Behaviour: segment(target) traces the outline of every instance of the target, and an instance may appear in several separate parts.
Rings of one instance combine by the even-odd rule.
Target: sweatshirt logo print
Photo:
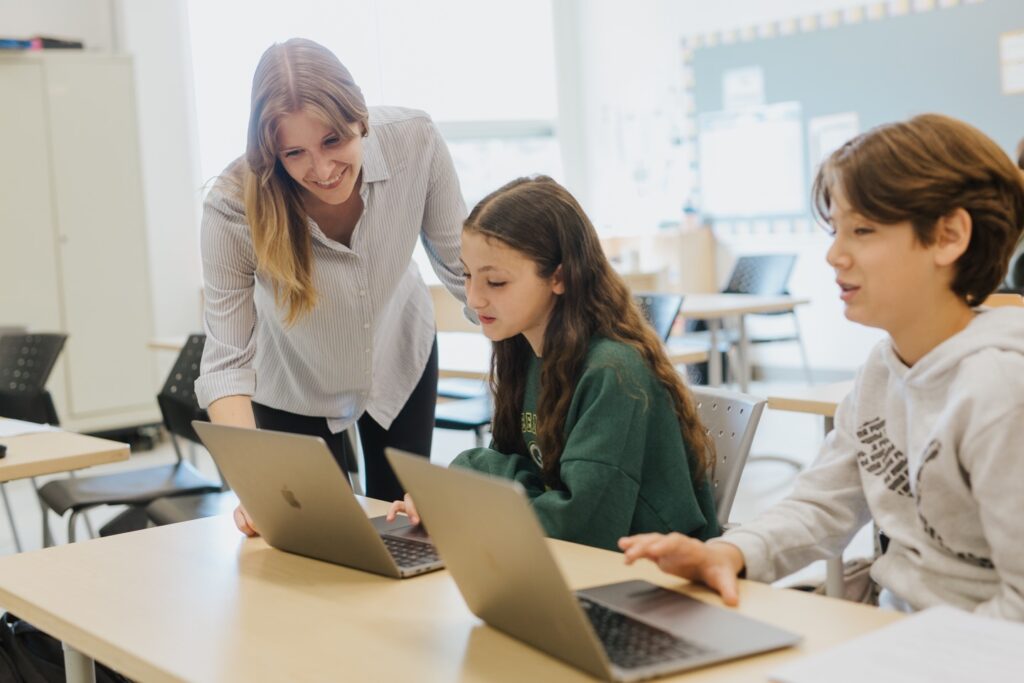
[[[942,549],[967,563],[986,569],[994,569],[994,564],[991,559],[979,556],[966,551],[958,551],[948,546],[938,532],[927,519],[922,511],[923,492],[921,482],[923,473],[926,468],[940,453],[942,448],[938,440],[932,440],[926,448],[925,455],[918,470],[916,479],[918,496],[916,502],[918,517],[925,531]]]
[[[858,451],[857,456],[858,464],[868,473],[882,477],[887,488],[901,496],[911,497],[908,464],[905,454],[896,448],[886,434],[884,419],[875,418],[863,424],[856,432],[857,437],[866,450]]]

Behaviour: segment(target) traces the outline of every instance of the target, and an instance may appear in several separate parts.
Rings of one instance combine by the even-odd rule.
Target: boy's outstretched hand
[[[735,546],[725,542],[707,543],[674,532],[669,534],[650,533],[620,538],[618,544],[625,555],[626,563],[630,564],[640,559],[652,560],[662,570],[689,580],[703,583],[720,594],[725,604],[735,607],[738,603],[738,589],[737,576],[744,566],[744,559],[740,550]]]
[[[391,506],[386,516],[386,520],[390,522],[395,520],[398,513],[403,513],[407,515],[412,524],[420,524],[421,520],[411,497],[407,492],[404,497],[404,501],[394,501]]]

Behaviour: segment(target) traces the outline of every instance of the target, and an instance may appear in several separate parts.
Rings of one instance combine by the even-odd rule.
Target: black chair
[[[480,447],[484,446],[484,434],[492,422],[493,412],[490,395],[486,393],[483,397],[441,402],[436,405],[435,418],[435,428],[465,431],[473,431],[475,435],[476,445]]]
[[[23,328],[5,327],[0,334],[0,416],[32,422],[58,425],[59,421],[51,394],[44,388],[67,339],[67,334],[25,334]],[[0,492],[7,515],[16,549],[21,552],[22,546],[4,484],[0,484]]]
[[[176,455],[176,463],[111,474],[51,481],[38,490],[44,505],[60,516],[71,510],[68,526],[68,541],[74,542],[77,516],[86,510],[101,505],[125,505],[129,507],[101,530],[101,536],[139,528],[145,524],[145,507],[158,498],[181,495],[219,492],[222,485],[206,478],[182,457],[175,436],[179,435],[198,440],[189,422],[204,416],[195,402],[193,385],[198,372],[205,336],[192,334],[181,352],[158,398],[165,424],[170,432]],[[49,515],[43,512],[44,543],[49,542]]]
[[[721,292],[727,294],[745,294],[767,296],[789,295],[788,282],[797,258],[796,254],[765,254],[744,256],[738,258],[728,282]],[[768,313],[750,314],[748,318],[764,316],[790,316],[792,320],[792,332],[775,335],[752,335],[748,337],[748,343],[753,344],[783,342],[797,342],[805,376],[809,385],[812,381],[810,367],[795,310]],[[690,320],[687,325],[687,332],[700,331],[707,328],[704,320]],[[733,334],[728,337],[729,346],[734,345],[738,340],[738,335]],[[723,368],[728,366],[723,356]]]
[[[634,299],[649,322],[663,341],[667,341],[672,331],[673,326],[679,314],[683,301],[683,295],[656,293],[639,293],[634,295]]]

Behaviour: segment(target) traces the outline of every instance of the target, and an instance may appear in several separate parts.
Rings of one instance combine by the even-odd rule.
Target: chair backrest
[[[68,337],[63,334],[35,334],[11,333],[15,328],[6,328],[0,336],[0,416],[41,423],[60,424],[51,395],[44,387]]]
[[[679,314],[684,296],[675,294],[645,293],[638,293],[634,295],[634,299],[648,321],[662,340],[667,340],[670,335],[675,321]]]
[[[7,334],[0,336],[0,391],[11,394],[34,395],[42,393],[45,389],[45,385],[67,339],[67,334]]]
[[[189,336],[157,397],[165,427],[172,433],[197,443],[201,443],[191,424],[192,420],[209,421],[208,413],[200,408],[194,389],[194,384],[200,373],[200,365],[206,338],[204,334],[194,334]]]
[[[724,293],[752,294],[769,296],[787,294],[788,281],[796,260],[796,254],[767,254],[763,255],[742,256],[738,259],[730,276],[729,282],[723,290]]]
[[[712,483],[717,515],[720,526],[727,523],[742,473],[758,424],[766,403],[764,399],[742,393],[700,386],[691,388],[701,421],[713,440],[716,450],[716,459],[712,475]]]

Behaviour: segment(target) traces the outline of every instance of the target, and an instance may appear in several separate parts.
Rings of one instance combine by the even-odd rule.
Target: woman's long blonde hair
[[[353,129],[360,130],[363,136],[368,135],[368,111],[361,91],[346,68],[330,50],[309,39],[294,38],[282,43],[274,44],[263,53],[253,77],[250,114],[244,163],[239,165],[246,217],[250,227],[258,268],[273,284],[277,305],[286,309],[285,322],[291,325],[314,307],[318,296],[313,283],[312,240],[299,189],[279,161],[276,136],[278,124],[284,115],[304,111],[318,118],[344,139],[351,139]]]

